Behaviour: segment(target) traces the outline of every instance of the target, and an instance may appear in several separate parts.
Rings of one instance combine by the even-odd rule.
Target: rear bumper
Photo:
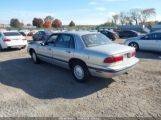
[[[28,45],[27,43],[19,44],[9,44],[5,43],[3,46],[4,49],[11,48],[20,48],[25,46],[29,46]]]
[[[126,73],[130,70],[134,68],[135,66],[139,61],[139,59],[135,58],[135,60],[130,64],[121,68],[122,69],[117,69],[113,68],[112,70],[112,68],[106,69],[97,68],[89,67],[89,70],[92,76],[104,78],[113,78],[113,77],[121,75]]]

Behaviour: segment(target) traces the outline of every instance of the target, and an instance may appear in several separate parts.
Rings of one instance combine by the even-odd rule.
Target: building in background
[[[10,27],[10,25],[8,24],[0,24],[0,27],[1,29]]]

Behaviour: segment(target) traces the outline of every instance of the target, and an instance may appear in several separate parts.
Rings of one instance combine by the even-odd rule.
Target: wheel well
[[[70,69],[71,68],[73,63],[75,62],[79,62],[82,63],[87,66],[85,62],[83,60],[75,58],[71,58],[73,59],[70,59],[69,64]]]
[[[31,48],[29,51],[30,55],[32,55],[32,52],[35,50]]]
[[[134,43],[138,45],[138,43],[136,42],[130,42],[129,45],[133,43]]]
[[[138,49],[137,50],[141,49],[140,48],[139,44],[136,42],[130,42],[129,45],[130,47],[130,44],[135,43],[137,45]]]

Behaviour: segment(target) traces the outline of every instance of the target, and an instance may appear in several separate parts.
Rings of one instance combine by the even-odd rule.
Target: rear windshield
[[[21,36],[21,34],[17,32],[5,32],[4,35],[7,36]]]
[[[93,34],[83,35],[82,38],[86,46],[87,47],[91,47],[103,45],[110,44],[112,43],[112,41],[104,35],[102,34],[98,34],[100,33],[96,34]]]

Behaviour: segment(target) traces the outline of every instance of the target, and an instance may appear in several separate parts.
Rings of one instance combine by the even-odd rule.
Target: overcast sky
[[[54,17],[54,18],[58,18],[62,20],[63,24],[67,24],[72,20],[74,20],[76,24],[83,24],[98,25],[110,20],[112,15],[113,15],[122,11],[128,11],[129,9],[136,8],[155,8],[157,12],[157,16],[153,19],[157,20],[161,20],[161,9],[160,4],[161,6],[161,0],[0,0],[0,24],[3,23],[8,24],[11,18],[17,18],[25,23],[31,23],[34,16],[35,17],[39,17],[43,18],[48,15],[50,15]]]

